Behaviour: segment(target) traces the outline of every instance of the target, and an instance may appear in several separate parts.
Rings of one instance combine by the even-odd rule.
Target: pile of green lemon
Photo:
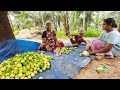
[[[60,52],[62,54],[68,54],[72,51],[73,51],[78,47],[63,47]]]
[[[28,53],[20,54],[16,54],[14,57],[4,61],[0,64],[0,79],[30,79],[34,77],[39,71],[40,73],[51,67],[50,62],[53,58],[52,56],[46,56],[45,54],[41,54],[36,52],[26,52]]]

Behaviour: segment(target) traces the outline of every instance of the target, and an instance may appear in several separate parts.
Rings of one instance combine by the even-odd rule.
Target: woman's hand
[[[96,53],[92,51],[88,51],[88,52],[90,55],[94,55]]]
[[[52,51],[52,49],[48,44],[46,47],[47,51]]]

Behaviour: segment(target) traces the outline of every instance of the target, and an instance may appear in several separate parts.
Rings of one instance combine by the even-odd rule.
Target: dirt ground
[[[118,58],[110,59],[103,59],[100,61],[93,60],[93,61],[89,63],[86,67],[81,70],[78,75],[75,75],[77,76],[73,79],[120,79],[120,57],[116,57]],[[102,66],[100,65],[104,65],[108,67],[110,71],[108,72],[103,72],[99,73],[96,71],[97,67]]]
[[[92,60],[84,69],[83,67],[81,71],[80,69],[79,75],[78,73],[74,78],[75,79],[120,79],[120,57],[116,57],[113,59],[109,59],[103,58],[103,59],[99,61],[95,60]],[[109,72],[104,72],[98,73],[96,70],[97,68],[101,66],[102,65],[104,65],[108,67],[109,68]],[[35,41],[41,42],[42,41],[38,38],[33,37],[31,38],[22,38],[25,39]],[[94,38],[92,37],[85,37],[85,40],[88,41]],[[69,42],[69,39],[58,39],[64,42]],[[21,37],[20,39],[22,39]]]

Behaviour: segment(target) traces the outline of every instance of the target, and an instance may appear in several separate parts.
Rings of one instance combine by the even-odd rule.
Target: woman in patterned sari
[[[53,30],[52,29],[51,24],[52,23],[48,22],[46,24],[46,29],[42,34],[42,42],[40,46],[39,47],[40,50],[43,50],[51,52],[55,52],[56,54],[56,56],[60,56],[60,48],[64,46],[63,42],[62,41],[58,41],[56,35],[55,31]]]

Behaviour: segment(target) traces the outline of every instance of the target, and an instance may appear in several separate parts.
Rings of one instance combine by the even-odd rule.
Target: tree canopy
[[[9,14],[10,15],[14,17],[14,20],[11,21],[13,26],[13,29],[18,29],[27,28],[36,27],[38,26],[40,31],[43,31],[44,30],[45,22],[50,21],[51,21],[54,29],[54,30],[58,31],[57,30],[61,31],[61,30],[66,32],[80,30],[80,29],[84,29],[86,31],[90,29],[99,30],[103,29],[101,27],[103,20],[104,19],[109,17],[113,17],[116,20],[117,24],[120,24],[120,11],[10,11]]]

